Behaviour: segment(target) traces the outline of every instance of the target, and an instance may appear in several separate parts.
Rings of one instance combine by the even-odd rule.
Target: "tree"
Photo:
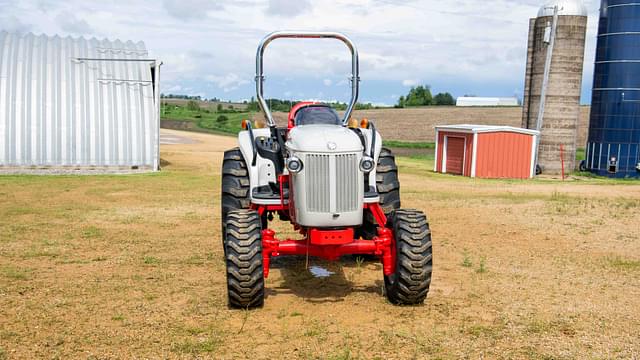
[[[433,99],[434,106],[435,105],[444,106],[448,106],[455,105],[455,101],[453,97],[450,93],[446,92],[444,93],[438,93]]]
[[[406,97],[400,97],[398,105],[401,107],[424,106],[432,105],[433,100],[430,88],[427,84],[426,86],[421,85],[416,87],[412,87],[409,93]]]
[[[217,117],[216,122],[221,125],[223,125],[227,123],[228,119],[225,115],[221,115]]]
[[[191,111],[199,111],[200,109],[198,102],[194,101],[195,100],[191,100],[187,102],[187,109]]]
[[[219,103],[217,106],[217,112],[221,112],[223,111],[223,107],[222,104]]]
[[[247,106],[247,111],[253,112],[260,111],[259,106],[257,102],[254,97],[251,97],[251,98]]]

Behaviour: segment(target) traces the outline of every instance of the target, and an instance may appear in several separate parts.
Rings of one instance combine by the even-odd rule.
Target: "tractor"
[[[351,40],[343,34],[330,32],[293,32],[279,31],[267,35],[259,45],[256,58],[256,83],[257,101],[265,116],[266,126],[256,126],[244,119],[238,138],[239,147],[225,151],[222,168],[221,201],[221,215],[224,253],[225,257],[229,307],[246,309],[264,306],[265,280],[268,276],[271,261],[274,257],[295,255],[335,260],[348,255],[379,259],[382,264],[386,297],[391,303],[399,305],[415,305],[423,303],[429,290],[432,271],[432,243],[428,221],[423,211],[400,208],[400,187],[395,157],[389,149],[382,147],[382,140],[373,123],[365,119],[354,124],[351,114],[358,99],[359,85],[359,65],[357,49]],[[342,118],[330,105],[317,102],[300,102],[290,109],[287,126],[278,127],[264,96],[263,54],[268,44],[282,38],[336,39],[346,44],[352,55],[351,99]],[[290,222],[300,239],[280,239],[270,225],[275,217]]]

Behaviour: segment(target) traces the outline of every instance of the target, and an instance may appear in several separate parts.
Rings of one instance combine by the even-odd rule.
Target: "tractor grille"
[[[306,158],[305,168],[307,185],[306,189],[307,211],[312,212],[348,212],[355,211],[359,208],[358,199],[359,194],[358,187],[358,163],[357,154],[326,155],[322,154],[308,154]],[[336,182],[335,189],[331,185],[331,176],[335,176]]]
[[[358,177],[359,165],[355,154],[336,155],[336,209],[337,213],[355,211],[358,207]]]
[[[307,186],[306,190],[307,206],[307,210],[311,212],[330,212],[330,155],[317,155],[311,154],[306,157],[306,174]]]

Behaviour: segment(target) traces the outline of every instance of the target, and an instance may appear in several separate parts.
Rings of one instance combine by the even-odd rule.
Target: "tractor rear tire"
[[[262,247],[261,218],[256,210],[231,210],[227,215],[227,219],[225,239],[226,251],[225,250],[228,296],[229,306],[233,308],[254,308],[263,306],[264,300],[264,280]]]
[[[380,204],[382,207],[385,215],[390,215],[394,210],[399,209],[401,205],[400,196],[400,185],[398,177],[398,170],[393,152],[387,148],[382,148],[378,160],[376,170],[376,185],[380,198]],[[379,225],[384,226],[384,224]]]
[[[376,187],[380,199],[379,202],[386,216],[389,217],[395,209],[399,209],[401,205],[400,196],[400,185],[398,177],[398,170],[393,153],[390,149],[382,147],[376,167]],[[363,224],[358,234],[365,239],[371,239],[377,235],[377,226],[384,226],[387,224],[377,224],[372,214],[369,210],[365,210],[363,216]]]
[[[250,193],[249,195],[250,183],[247,165],[239,148],[234,148],[225,152],[222,167],[221,200],[221,236],[223,239],[223,246],[224,248],[225,226],[227,217],[229,212],[233,210],[246,209],[250,208]]]
[[[395,242],[396,263],[395,272],[389,276],[385,276],[385,282],[386,296],[391,303],[399,305],[415,305],[423,303],[428,293],[431,281],[432,269],[432,247],[431,234],[426,216],[423,212],[416,210],[410,210],[398,209],[391,215],[388,226],[393,230]]]

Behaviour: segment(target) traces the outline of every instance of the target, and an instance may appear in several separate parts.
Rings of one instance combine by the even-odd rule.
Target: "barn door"
[[[465,139],[457,137],[447,137],[446,146],[446,173],[461,175],[463,175],[464,162],[465,144]]]

